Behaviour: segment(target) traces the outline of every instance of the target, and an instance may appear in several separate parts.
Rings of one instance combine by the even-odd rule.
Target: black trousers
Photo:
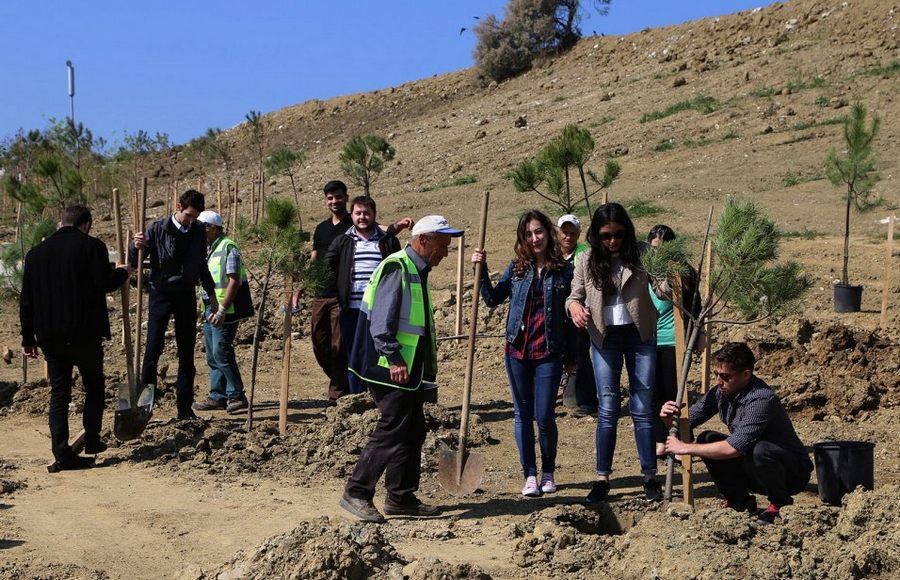
[[[678,381],[676,359],[676,351],[674,346],[659,346],[657,350],[657,356],[654,387],[653,392],[654,434],[655,442],[664,443],[669,434],[659,415],[663,404],[668,401],[674,401],[677,396],[677,387]]]
[[[178,360],[178,371],[176,385],[177,407],[179,417],[190,414],[194,396],[194,381],[196,373],[194,354],[197,332],[197,305],[195,292],[162,292],[151,289],[149,297],[148,327],[146,345],[141,372],[142,384],[156,384],[158,363],[164,347],[165,334],[170,318],[174,318],[174,326]]]
[[[86,441],[99,441],[104,403],[103,349],[101,339],[49,343],[41,345],[47,364],[50,388],[49,417],[52,451],[56,461],[64,461],[72,457],[73,453],[69,443],[68,407],[71,401],[73,380],[72,376],[73,368],[78,367],[85,390],[85,403],[83,413],[83,424]]]
[[[586,330],[578,330],[576,345],[576,369],[575,385],[576,403],[578,407],[596,411],[598,407],[597,389],[592,361],[590,355],[590,339]]]
[[[804,489],[810,478],[812,464],[808,456],[799,456],[769,441],[758,441],[749,455],[733,459],[721,460],[704,459],[704,463],[718,490],[730,503],[738,504],[744,501],[750,491],[768,496],[768,501],[779,507],[793,503],[792,497]],[[713,431],[704,431],[697,439],[697,443],[711,443],[727,439],[726,435]]]
[[[377,424],[367,443],[345,488],[346,493],[351,497],[369,500],[373,498],[377,482],[384,473],[388,499],[394,503],[406,503],[412,500],[419,487],[421,468],[421,452],[426,433],[426,428],[423,407],[423,388],[411,391],[377,385],[369,383],[368,387],[381,414]]]

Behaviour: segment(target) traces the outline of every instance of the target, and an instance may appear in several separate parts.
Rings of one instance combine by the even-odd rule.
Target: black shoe
[[[765,510],[759,513],[756,523],[760,525],[769,525],[774,524],[775,520],[780,517],[779,507],[774,504],[770,504]]]
[[[588,504],[594,504],[602,501],[606,501],[610,490],[610,483],[606,480],[596,480],[594,483],[585,501]]]
[[[354,498],[344,493],[339,502],[339,506],[363,521],[375,523],[384,523],[385,519],[370,500]]]
[[[196,411],[208,411],[225,410],[227,406],[227,402],[224,398],[220,400],[209,397],[203,401],[196,402],[192,405],[192,409]]]
[[[759,511],[755,496],[749,494],[743,498],[735,500],[731,499],[727,499],[723,507],[732,509],[739,512],[745,512],[753,514],[757,513]]]
[[[440,514],[440,508],[436,506],[427,505],[417,498],[413,498],[413,500],[403,503],[397,503],[393,502],[389,499],[385,501],[384,508],[385,515],[398,516],[429,517]]]
[[[226,411],[229,414],[235,414],[242,410],[248,409],[249,405],[247,398],[243,394],[240,397],[228,400]]]
[[[78,455],[73,455],[66,459],[56,461],[54,465],[55,471],[76,470],[87,469],[93,467],[95,463],[95,458],[91,457],[86,457]]]
[[[663,496],[661,486],[658,480],[652,478],[644,481],[643,486],[646,501],[651,502],[657,502],[661,500]]]
[[[84,452],[90,455],[95,455],[107,451],[108,445],[98,438],[95,440],[85,441]]]

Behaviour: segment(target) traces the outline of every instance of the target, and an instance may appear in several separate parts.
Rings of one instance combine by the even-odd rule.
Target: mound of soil
[[[46,564],[36,561],[37,562],[24,564],[20,562],[8,564],[0,562],[0,578],[7,580],[27,580],[42,579],[65,580],[109,580],[109,575],[102,571],[89,569],[75,564]]]
[[[491,577],[479,568],[468,564],[452,565],[433,558],[406,561],[385,538],[380,526],[363,524],[336,524],[324,517],[316,520],[303,522],[291,532],[268,539],[250,553],[239,552],[231,561],[199,578],[220,580],[277,578],[350,580],[372,578],[423,580],[451,578],[486,580]]]
[[[26,487],[25,482],[9,478],[9,474],[16,469],[16,465],[0,459],[0,496],[5,495],[11,495],[17,491]]]
[[[328,408],[320,418],[290,426],[286,435],[282,437],[274,426],[265,426],[248,432],[230,420],[213,420],[173,421],[149,426],[139,441],[125,445],[128,461],[150,461],[177,469],[198,470],[212,474],[235,475],[257,472],[262,475],[316,478],[328,477],[343,478],[348,477],[380,414],[368,393],[340,398],[336,406]],[[442,444],[455,445],[460,414],[437,405],[426,404],[425,411],[428,432],[423,449],[423,474],[433,474],[437,468],[437,449]],[[469,444],[475,447],[494,442],[488,429],[476,414],[470,417]]]
[[[46,414],[49,404],[49,384],[45,379],[34,380],[21,385],[15,382],[5,382],[0,387],[0,415],[13,414],[40,415]],[[73,389],[73,405],[83,404],[83,392],[79,389]]]
[[[596,577],[635,578],[692,578],[718,580],[735,578],[839,578],[894,577],[900,570],[900,507],[897,503],[900,487],[890,485],[874,491],[859,490],[845,496],[842,507],[814,506],[789,506],[782,509],[783,520],[771,526],[756,526],[751,516],[724,509],[700,510],[692,514],[675,506],[666,511],[646,510],[635,524],[620,535],[604,535],[603,513],[592,515],[582,508],[567,507],[544,510],[533,517],[533,530],[520,540],[511,558],[517,565],[554,577],[592,578]]]
[[[841,324],[833,324],[820,328],[808,321],[801,321],[795,343],[782,337],[749,339],[748,342],[757,355],[758,361],[756,372],[767,380],[780,397],[786,409],[791,412],[809,415],[816,420],[832,415],[848,418],[879,408],[891,408],[900,405],[900,345],[884,339],[874,332],[850,328]]]

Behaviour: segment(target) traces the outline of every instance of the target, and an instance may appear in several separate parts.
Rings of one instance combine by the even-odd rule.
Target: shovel
[[[138,365],[131,339],[129,281],[126,280],[121,289],[127,375],[127,384],[119,384],[114,423],[114,436],[121,441],[127,441],[139,437],[146,427],[151,417],[154,397],[153,385],[149,385],[142,388],[139,395],[137,384]],[[120,256],[125,256],[125,247],[122,232],[121,210],[118,191],[113,190],[113,202],[116,225],[117,247]],[[140,333],[142,310],[143,270],[142,268],[144,249],[138,249],[137,316],[136,333]],[[139,221],[137,231],[144,231],[147,186],[146,177],[143,183]]]
[[[468,453],[466,449],[468,432],[469,411],[473,373],[481,279],[484,263],[478,262],[475,267],[475,276],[473,292],[473,303],[469,330],[467,364],[465,378],[460,425],[458,449],[454,451],[445,446],[440,450],[439,465],[439,480],[443,488],[453,495],[459,497],[470,494],[478,488],[482,481],[484,469],[484,456],[479,453]],[[486,191],[483,198],[481,213],[481,226],[478,249],[483,249],[485,244],[488,206],[490,194]],[[461,295],[456,298],[461,301]]]

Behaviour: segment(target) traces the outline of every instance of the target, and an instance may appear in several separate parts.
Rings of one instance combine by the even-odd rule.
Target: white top
[[[625,325],[634,323],[634,322],[621,296],[621,290],[623,274],[623,264],[620,258],[614,257],[611,262],[611,275],[614,285],[617,289],[616,293],[611,294],[605,302],[602,313],[604,325]]]

